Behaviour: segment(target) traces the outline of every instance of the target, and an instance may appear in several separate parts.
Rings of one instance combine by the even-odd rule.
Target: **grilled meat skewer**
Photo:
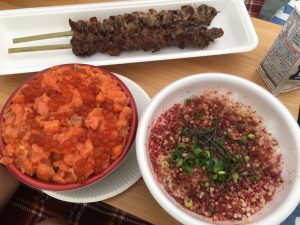
[[[217,12],[215,8],[203,4],[195,8],[190,5],[184,5],[178,10],[163,10],[158,12],[154,9],[150,9],[146,12],[138,12],[126,13],[122,15],[111,16],[103,21],[98,21],[96,17],[92,17],[87,21],[80,20],[76,22],[69,20],[71,31],[52,33],[12,39],[14,43],[68,36],[72,36],[70,44],[51,45],[13,48],[9,48],[7,52],[12,53],[32,51],[51,50],[68,48],[72,48],[73,52],[78,56],[88,56],[98,52],[107,53],[113,56],[119,55],[124,51],[140,50],[156,52],[165,47],[176,46],[180,48],[191,47],[202,49],[206,47],[217,38],[221,37],[224,33],[221,28],[206,28],[217,14]]]
[[[202,49],[206,47],[217,38],[223,36],[224,31],[220,28],[215,28],[207,29],[206,27],[182,26],[176,26],[177,29],[151,28],[143,28],[139,33],[125,32],[118,35],[117,34],[103,35],[99,34],[74,32],[71,41],[73,53],[79,56],[87,56],[92,55],[97,52],[107,53],[113,56],[118,56],[121,52],[125,51],[138,50],[142,49],[146,51],[152,50],[152,52],[159,51],[160,49],[165,47],[176,46],[180,48],[189,47],[195,47]]]
[[[221,28],[216,28],[208,29],[203,25],[209,25],[218,12],[215,9],[206,5],[201,5],[195,9],[189,5],[185,5],[179,10],[163,10],[157,13],[154,9],[150,9],[147,13],[141,12],[134,12],[130,14],[111,16],[102,22],[98,21],[96,17],[91,17],[89,21],[84,21],[80,20],[76,22],[69,20],[70,25],[74,33],[71,42],[73,53],[79,56],[90,56],[98,51],[115,56],[120,55],[122,51],[138,50],[142,49],[146,51],[152,50],[153,52],[158,51],[163,47],[176,46],[180,48],[189,47],[196,47],[200,49],[207,47],[209,43],[222,36],[224,32]]]
[[[159,12],[153,9],[149,9],[147,13],[143,12],[135,12],[128,14],[127,12],[123,15],[111,16],[107,19],[104,19],[102,23],[95,18],[96,17],[91,17],[89,21],[80,20],[76,22],[71,21],[70,23],[71,29],[80,32],[91,32],[95,33],[99,32],[120,30],[121,32],[125,30],[137,31],[144,27],[159,27],[161,26],[166,27],[175,26],[179,24],[192,24],[196,26],[209,26],[214,17],[218,14],[215,8],[202,4],[196,9],[190,5],[186,5],[182,6],[180,10],[163,10]]]

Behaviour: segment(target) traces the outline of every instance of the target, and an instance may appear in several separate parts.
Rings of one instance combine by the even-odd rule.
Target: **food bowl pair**
[[[157,181],[149,158],[148,149],[148,144],[150,129],[155,121],[161,113],[176,103],[180,103],[185,99],[198,94],[202,91],[211,89],[216,90],[227,90],[233,93],[239,102],[248,105],[262,117],[264,123],[278,141],[283,161],[282,170],[282,174],[284,181],[280,190],[271,202],[259,212],[250,217],[249,223],[253,224],[270,225],[277,225],[288,216],[297,205],[300,199],[300,169],[299,165],[300,161],[300,131],[294,119],[288,111],[277,99],[264,89],[253,83],[244,79],[229,75],[213,73],[209,74],[196,75],[184,78],[169,85],[162,90],[155,96],[145,112],[140,122],[136,138],[136,145],[137,157],[140,169],[145,182],[152,195],[161,206],[172,216],[183,224],[210,224],[206,219],[191,213],[181,207],[172,200]],[[9,165],[8,168],[15,176],[23,182],[37,188],[52,190],[67,190],[79,188],[100,180],[120,164],[128,151],[131,144],[134,139],[137,120],[136,111],[134,101],[130,93],[123,83],[116,78],[113,74],[109,75],[118,81],[119,84],[130,98],[130,103],[134,111],[134,116],[131,125],[130,135],[125,148],[121,156],[106,170],[102,173],[91,177],[83,183],[79,184],[63,185],[58,185],[42,182],[23,174],[13,165]],[[8,107],[15,92],[14,92],[5,105],[3,110]],[[3,148],[3,141],[1,138],[0,147]]]

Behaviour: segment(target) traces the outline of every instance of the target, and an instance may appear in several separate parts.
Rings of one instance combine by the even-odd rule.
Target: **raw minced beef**
[[[220,93],[216,91],[207,91],[198,96],[186,99],[184,103],[174,105],[159,116],[152,126],[148,144],[150,157],[157,180],[164,188],[171,197],[188,210],[216,221],[245,220],[265,206],[271,200],[283,181],[281,174],[281,156],[277,149],[277,142],[265,127],[261,118],[251,108],[233,100],[232,93]]]

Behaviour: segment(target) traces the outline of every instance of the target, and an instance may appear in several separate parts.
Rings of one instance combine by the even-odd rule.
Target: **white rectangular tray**
[[[242,0],[148,0],[146,1],[131,1],[87,4],[34,8],[0,11],[0,75],[21,73],[38,71],[51,66],[59,64],[72,63],[84,63],[96,65],[107,65],[170,59],[195,57],[234,53],[250,51],[256,47],[258,43],[258,39],[252,23]],[[86,20],[90,17],[95,16],[101,20],[111,15],[121,14],[134,11],[147,11],[150,7],[157,10],[168,9],[178,9],[185,4],[191,4],[196,7],[202,4],[207,4],[216,8],[219,12],[212,22],[211,27],[221,27],[224,31],[224,36],[218,39],[203,50],[188,48],[181,50],[178,48],[166,48],[154,53],[141,51],[128,52],[124,52],[119,56],[110,56],[106,54],[98,53],[90,57],[78,57],[73,54],[71,49],[21,53],[13,54],[8,54],[7,49],[13,47],[54,44],[65,44],[69,43],[70,37],[61,38],[30,42],[15,44],[11,43],[13,38],[32,35],[70,30],[68,22],[69,18],[76,21],[80,19]]]

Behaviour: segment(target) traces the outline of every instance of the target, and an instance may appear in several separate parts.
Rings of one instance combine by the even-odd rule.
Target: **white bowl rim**
[[[137,157],[140,170],[145,183],[155,200],[160,204],[163,209],[180,222],[184,224],[190,224],[207,225],[211,224],[207,221],[197,219],[185,212],[175,205],[172,201],[160,188],[152,173],[150,164],[145,162],[148,161],[146,141],[147,137],[147,131],[151,123],[152,115],[156,108],[160,103],[160,101],[166,97],[169,93],[186,83],[198,82],[206,80],[227,81],[238,83],[239,85],[246,86],[256,92],[270,101],[285,118],[285,120],[289,122],[287,125],[292,131],[294,135],[293,137],[297,147],[297,162],[300,163],[300,139],[296,136],[300,137],[300,130],[294,118],[285,106],[275,97],[265,89],[255,83],[243,78],[228,74],[222,73],[204,73],[200,74],[195,74],[182,78],[171,83],[164,88],[155,95],[144,113],[139,123],[136,140],[136,145]],[[278,224],[288,217],[291,212],[296,208],[300,200],[300,167],[298,163],[297,168],[295,168],[297,177],[288,196],[277,209],[270,214],[259,221],[250,224],[261,225]]]

